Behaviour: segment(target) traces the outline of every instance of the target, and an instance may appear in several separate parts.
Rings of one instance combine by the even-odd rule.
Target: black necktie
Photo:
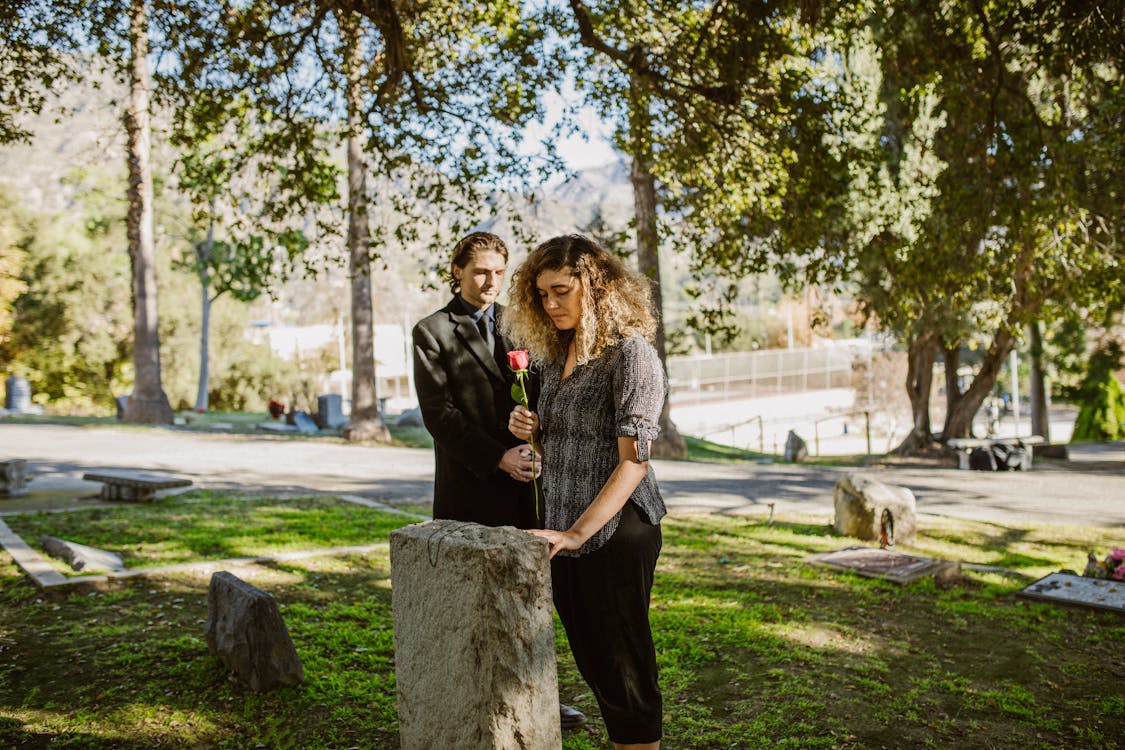
[[[477,322],[478,329],[482,337],[489,352],[493,352],[494,348],[494,338],[490,329],[490,318],[486,315],[482,315]]]

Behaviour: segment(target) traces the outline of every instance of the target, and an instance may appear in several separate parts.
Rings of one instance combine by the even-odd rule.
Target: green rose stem
[[[530,406],[525,385],[525,377],[528,373],[527,369],[512,369],[516,376],[517,382],[511,386],[511,393],[513,400],[522,405],[530,411]],[[541,523],[540,509],[539,504],[538,481],[535,475],[535,468],[537,464],[537,453],[535,447],[535,437],[533,433],[529,438],[533,467],[533,475],[532,480],[534,495],[536,521]]]

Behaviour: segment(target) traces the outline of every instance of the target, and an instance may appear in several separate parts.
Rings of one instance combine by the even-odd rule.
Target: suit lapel
[[[454,327],[455,334],[465,348],[469,350],[487,372],[502,383],[507,383],[493,352],[489,351],[470,315],[461,312],[459,303],[455,299],[449,307],[450,319]]]

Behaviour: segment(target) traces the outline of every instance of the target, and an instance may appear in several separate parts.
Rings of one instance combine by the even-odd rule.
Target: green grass
[[[778,456],[733,447],[690,436],[684,437],[688,450],[687,461],[720,462],[764,461],[776,460]]]
[[[118,553],[128,569],[180,564],[193,561],[262,556],[282,552],[370,544],[385,540],[391,530],[417,521],[405,515],[382,512],[331,497],[274,498],[270,497],[237,498],[205,491],[197,491],[164,498],[138,507],[98,508],[80,512],[10,516],[6,523],[32,546],[39,548],[42,534],[70,540]],[[61,562],[55,566],[64,573],[71,569]]]
[[[1013,596],[1026,582],[1054,569],[1081,567],[1088,549],[1103,551],[1121,541],[1114,529],[1001,526],[928,518],[912,551],[1010,569],[968,576],[952,588],[939,588],[929,578],[904,587],[806,565],[806,555],[856,543],[833,536],[821,518],[789,516],[774,520],[682,515],[664,520],[664,546],[653,594],[652,620],[661,669],[667,748],[1124,748],[1125,619],[1111,613],[1055,607]],[[0,554],[0,747],[127,748],[397,748],[389,552],[378,548],[361,555],[309,557],[246,568],[239,573],[276,597],[305,669],[305,684],[257,695],[231,681],[203,643],[209,571],[184,572],[41,593]],[[44,533],[118,550],[132,566],[384,541],[392,528],[412,520],[327,498],[244,498],[194,492],[149,505],[6,518],[25,538]],[[576,670],[557,622],[560,698],[590,714],[590,725],[563,737],[566,750],[609,748],[592,696]]]
[[[272,439],[291,440],[343,441],[340,430],[324,430],[315,434],[265,431],[258,429],[257,424],[275,422],[265,412],[227,412],[211,411],[200,414],[193,411],[182,411],[175,414],[180,423],[170,428],[182,431],[267,436]],[[112,416],[85,416],[12,414],[4,417],[5,422],[21,424],[56,424],[92,428],[109,427],[121,429],[142,430],[152,429],[147,425],[139,425],[123,422]],[[391,445],[402,447],[432,448],[432,438],[423,427],[399,427],[395,422],[396,417],[390,417],[386,425],[391,435]]]

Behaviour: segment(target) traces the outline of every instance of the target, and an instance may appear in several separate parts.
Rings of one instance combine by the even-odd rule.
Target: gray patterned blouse
[[[655,439],[659,431],[658,423],[667,388],[663,369],[654,347],[641,336],[635,336],[605,350],[596,360],[576,367],[568,378],[562,380],[563,361],[549,363],[542,371],[538,409],[544,453],[541,479],[544,502],[544,527],[561,531],[569,529],[591,504],[619,462],[618,436],[636,436],[640,460],[648,461],[648,441]],[[652,467],[630,497],[642,514],[655,525],[667,512],[658,488]],[[599,549],[612,536],[620,521],[620,511],[577,551],[561,551],[560,555],[577,556]]]

